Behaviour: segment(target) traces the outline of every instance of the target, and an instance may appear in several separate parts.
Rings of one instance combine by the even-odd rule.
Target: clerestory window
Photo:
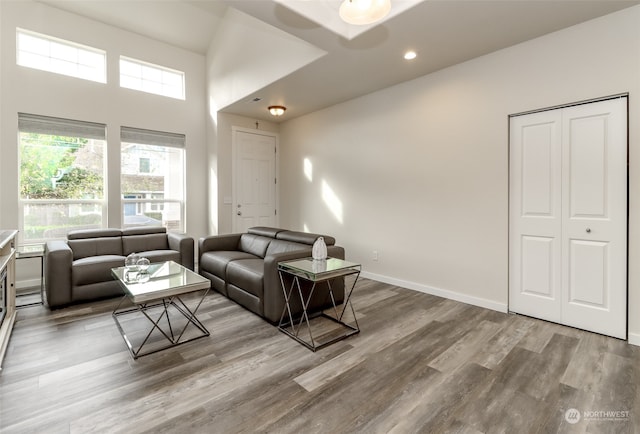
[[[22,66],[102,83],[107,83],[106,70],[106,52],[96,48],[38,33],[18,28],[16,33],[17,41],[17,64]]]
[[[184,72],[149,63],[134,59],[120,56],[120,86],[126,88],[178,99],[185,100],[185,76]]]

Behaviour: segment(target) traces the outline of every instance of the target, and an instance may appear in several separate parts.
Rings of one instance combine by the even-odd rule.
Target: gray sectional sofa
[[[45,285],[48,305],[52,308],[64,306],[75,302],[91,300],[123,294],[121,287],[111,274],[111,268],[123,266],[127,255],[135,253],[148,258],[152,263],[172,260],[194,271],[194,239],[184,234],[167,233],[165,227],[140,227],[124,229],[97,229],[70,231],[66,241],[59,240],[47,242],[45,248]]]
[[[345,253],[343,248],[335,245],[335,238],[328,236],[267,227],[252,227],[246,233],[203,237],[198,240],[199,273],[212,281],[212,288],[274,324],[279,322],[284,308],[284,296],[277,268],[278,262],[311,256],[313,243],[320,236],[324,237],[329,257],[344,259]],[[330,306],[330,300],[327,296],[327,291],[315,291],[309,307],[310,311],[321,309]],[[344,294],[344,281],[340,279],[332,284],[337,303],[343,302]],[[292,298],[294,315],[301,312],[299,297]],[[289,284],[291,279],[287,278],[285,284]]]

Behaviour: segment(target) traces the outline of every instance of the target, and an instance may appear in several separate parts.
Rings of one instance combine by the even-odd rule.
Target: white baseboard
[[[414,290],[428,294],[437,296],[488,309],[504,313],[508,313],[508,305],[501,303],[452,291],[403,280],[386,276],[363,271],[360,275],[365,278],[385,283]]]
[[[628,333],[628,343],[633,345],[640,346],[640,334],[632,333]]]

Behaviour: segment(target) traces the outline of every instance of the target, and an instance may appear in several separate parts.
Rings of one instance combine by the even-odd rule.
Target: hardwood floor
[[[640,348],[618,340],[517,315],[508,315],[361,278],[352,298],[362,333],[313,353],[263,320],[216,293],[208,294],[198,314],[212,336],[133,360],[110,315],[118,299],[80,305],[52,312],[40,306],[21,309],[0,376],[0,431],[4,433],[179,432],[234,433],[238,432],[313,433],[526,433],[640,433]],[[576,409],[580,420],[570,424],[565,416],[569,409]]]

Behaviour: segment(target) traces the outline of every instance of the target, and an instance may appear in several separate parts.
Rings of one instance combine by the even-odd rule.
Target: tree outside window
[[[63,238],[70,229],[102,227],[103,219],[104,187],[104,140],[100,140],[29,132],[20,132],[19,139],[20,178],[19,182],[21,209],[21,235],[24,242],[41,242],[48,239]]]

